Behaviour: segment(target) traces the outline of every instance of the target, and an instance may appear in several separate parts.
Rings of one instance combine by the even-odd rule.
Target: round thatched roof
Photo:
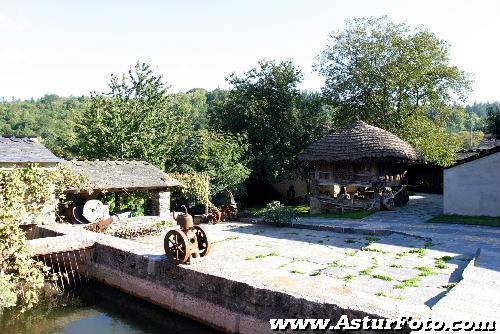
[[[382,160],[387,160],[405,162],[410,162],[420,160],[419,155],[412,146],[395,135],[387,131],[374,126],[369,125],[362,121],[357,121],[342,131],[340,132],[333,132],[310,145],[304,152],[299,155],[299,160],[304,161],[325,161],[329,162],[338,161],[354,161],[363,159]]]

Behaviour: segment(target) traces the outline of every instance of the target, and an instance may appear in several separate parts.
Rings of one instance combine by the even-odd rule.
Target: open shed
[[[379,203],[376,197],[384,195],[390,200],[392,191],[398,191],[404,182],[407,166],[420,160],[420,156],[411,145],[389,132],[361,121],[357,121],[341,131],[335,131],[313,143],[299,156],[299,160],[309,164],[311,168],[311,213],[325,212],[328,206],[339,208],[349,207],[355,209],[379,208]],[[399,203],[406,204],[403,198]]]
[[[112,192],[117,193],[123,192],[146,191],[152,191],[152,214],[164,218],[169,217],[170,213],[170,191],[172,187],[179,186],[181,183],[148,162],[140,161],[69,161],[68,164],[71,169],[77,173],[86,177],[88,184],[87,189],[83,190],[79,189],[69,189],[68,193],[77,194],[83,198],[89,199],[99,194]]]

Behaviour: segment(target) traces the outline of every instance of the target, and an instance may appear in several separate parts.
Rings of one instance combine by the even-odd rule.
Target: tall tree
[[[231,89],[226,93],[218,92],[210,103],[209,111],[209,119],[211,127],[221,131],[244,135],[248,140],[250,147],[248,157],[251,163],[254,179],[267,182],[275,180],[285,176],[296,168],[296,158],[298,154],[310,141],[323,134],[331,122],[328,112],[322,106],[320,96],[313,94],[301,94],[297,86],[302,81],[302,72],[290,61],[279,62],[267,60],[260,60],[257,66],[241,75],[231,74],[227,79]]]
[[[212,194],[228,189],[235,190],[247,177],[249,172],[244,161],[240,158],[244,154],[246,146],[242,138],[222,133],[212,133],[202,128],[206,126],[206,92],[202,90],[193,90],[187,93],[169,94],[161,76],[153,72],[149,65],[139,63],[126,74],[120,77],[112,75],[108,93],[92,93],[87,111],[78,119],[76,129],[80,140],[78,153],[82,158],[97,159],[126,159],[145,160],[168,172],[193,173],[203,173],[211,177]]]
[[[317,70],[325,77],[324,96],[336,109],[336,118],[340,125],[345,125],[355,120],[362,120],[393,132],[408,140],[422,152],[427,159],[447,165],[452,162],[457,143],[453,141],[445,141],[447,147],[440,147],[437,152],[427,152],[428,148],[434,145],[443,145],[443,141],[429,142],[442,137],[432,138],[432,131],[417,138],[412,134],[404,131],[410,127],[407,122],[421,122],[424,128],[436,128],[443,136],[447,133],[441,131],[446,122],[439,114],[449,106],[463,98],[470,88],[470,82],[465,72],[450,64],[448,44],[426,29],[411,27],[405,24],[392,22],[386,17],[371,17],[369,18],[358,18],[347,21],[344,30],[331,34],[329,43],[320,55]],[[427,122],[432,115],[432,123]]]
[[[128,73],[121,76],[112,75],[107,93],[91,93],[89,105],[87,110],[78,121],[76,129],[80,140],[80,156],[93,159],[141,159],[146,160],[165,170],[172,168],[171,160],[191,132],[190,112],[188,104],[180,102],[167,92],[167,86],[160,75],[154,73],[148,64],[138,63]]]

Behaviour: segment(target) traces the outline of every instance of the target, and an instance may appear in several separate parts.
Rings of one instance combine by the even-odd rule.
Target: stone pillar
[[[322,210],[322,205],[320,201],[315,197],[311,196],[310,199],[310,214],[319,214],[323,213]]]
[[[170,218],[170,191],[157,191],[159,192],[154,192],[152,196],[152,215],[157,216],[161,218]]]

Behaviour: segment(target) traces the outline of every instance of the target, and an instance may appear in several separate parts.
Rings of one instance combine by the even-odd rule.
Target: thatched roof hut
[[[339,207],[343,210],[348,206],[352,208],[373,208],[378,206],[379,196],[389,188],[398,187],[405,183],[407,166],[410,164],[418,162],[421,158],[412,146],[395,135],[387,131],[358,120],[345,129],[339,132],[333,132],[313,143],[299,156],[299,160],[307,163],[312,167],[311,174],[311,194],[310,203],[311,213],[321,213],[329,206]],[[398,199],[398,203],[405,203],[405,193],[398,192],[404,199]],[[350,203],[343,203],[347,197]],[[349,197],[342,195],[348,193]]]
[[[304,161],[320,161],[331,162],[372,160],[384,161],[415,162],[421,159],[419,155],[412,146],[395,135],[385,130],[368,124],[362,121],[357,121],[342,131],[338,132],[333,132],[309,146],[304,152],[299,155],[299,160]]]

